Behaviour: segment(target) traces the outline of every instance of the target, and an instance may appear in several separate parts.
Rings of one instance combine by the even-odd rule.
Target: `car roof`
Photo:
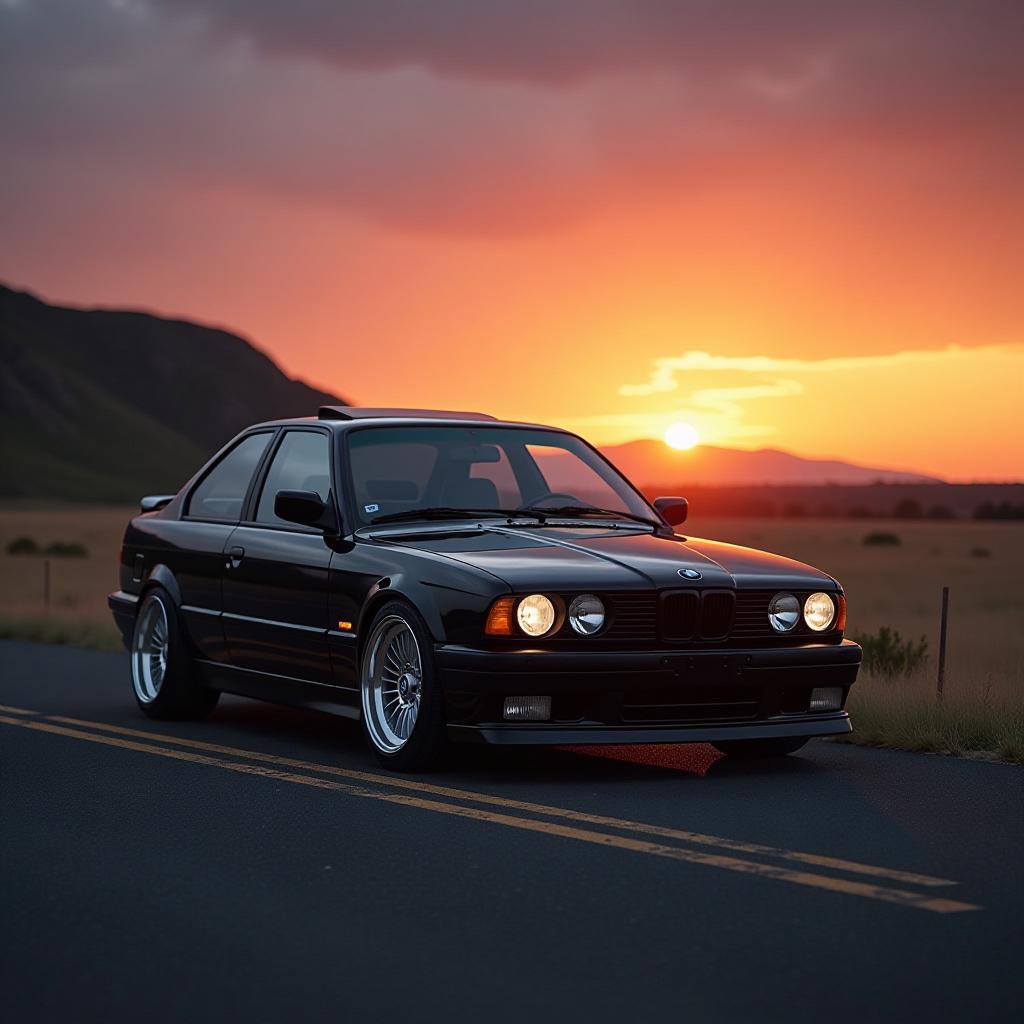
[[[263,427],[272,426],[321,424],[336,429],[343,429],[370,423],[385,425],[464,425],[468,423],[476,423],[482,426],[510,426],[543,429],[561,433],[571,433],[560,428],[528,422],[500,420],[490,414],[462,411],[419,409],[355,407],[330,405],[320,407],[316,416],[282,419],[254,425]]]

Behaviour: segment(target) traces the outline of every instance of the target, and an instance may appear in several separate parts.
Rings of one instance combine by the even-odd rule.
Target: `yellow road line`
[[[19,715],[31,716],[40,714],[40,712],[34,710],[15,708],[0,704],[0,712]]]
[[[0,715],[0,723],[206,766],[220,768],[239,773],[339,792],[351,795],[598,845],[733,871],[851,895],[855,895],[938,913],[949,913],[980,909],[976,905],[863,882],[820,875],[728,856],[677,847],[545,821],[523,818],[480,808],[441,802],[405,794],[376,791],[313,776],[282,771],[256,764],[226,760],[187,750],[180,750],[101,733],[83,731],[36,718],[17,718]]]
[[[817,854],[791,850],[663,826],[447,787],[395,776],[364,772],[277,755],[69,717],[53,715],[50,720],[203,750],[352,779],[358,781],[458,800],[479,803],[558,818],[584,824],[602,826],[743,853],[797,862],[823,868],[885,879],[911,885],[938,887],[957,885],[954,881],[921,874]]]

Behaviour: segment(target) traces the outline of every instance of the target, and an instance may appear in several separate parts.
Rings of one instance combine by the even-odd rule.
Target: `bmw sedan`
[[[382,763],[398,771],[427,769],[451,742],[499,744],[588,744],[709,742],[731,756],[781,755],[797,750],[810,737],[850,732],[845,703],[862,658],[859,646],[844,638],[846,604],[841,584],[824,572],[785,557],[683,534],[687,501],[671,496],[650,502],[594,448],[570,431],[465,413],[329,406],[311,418],[256,424],[229,442],[175,495],[147,497],[125,532],[118,589],[108,600],[129,652],[133,694],[143,713],[157,718],[203,716],[214,707],[221,691],[359,718],[369,747]]]

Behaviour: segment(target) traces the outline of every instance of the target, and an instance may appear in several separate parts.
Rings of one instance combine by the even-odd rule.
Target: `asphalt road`
[[[150,723],[133,706],[125,656],[7,642],[0,649],[0,1013],[10,1022],[107,1020],[577,1020],[1020,1020],[1024,984],[1024,770],[1015,767],[814,742],[798,755],[775,764],[734,765],[703,746],[565,751],[469,751],[444,773],[414,778],[384,775],[364,750],[356,723],[227,697],[205,723]]]

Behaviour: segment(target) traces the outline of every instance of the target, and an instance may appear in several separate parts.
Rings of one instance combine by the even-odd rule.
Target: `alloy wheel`
[[[151,703],[158,696],[167,671],[169,627],[166,610],[162,601],[154,594],[144,601],[133,639],[131,659],[133,685],[138,699],[143,703]]]
[[[407,743],[416,725],[422,698],[422,661],[416,637],[406,620],[398,615],[387,615],[375,625],[364,655],[361,688],[363,713],[369,735],[375,746],[384,753],[396,753]]]

